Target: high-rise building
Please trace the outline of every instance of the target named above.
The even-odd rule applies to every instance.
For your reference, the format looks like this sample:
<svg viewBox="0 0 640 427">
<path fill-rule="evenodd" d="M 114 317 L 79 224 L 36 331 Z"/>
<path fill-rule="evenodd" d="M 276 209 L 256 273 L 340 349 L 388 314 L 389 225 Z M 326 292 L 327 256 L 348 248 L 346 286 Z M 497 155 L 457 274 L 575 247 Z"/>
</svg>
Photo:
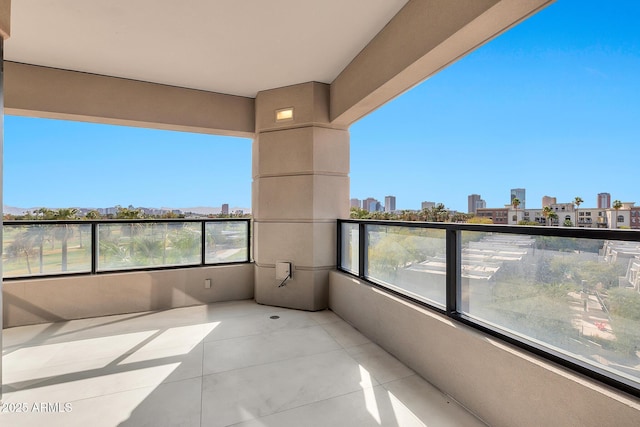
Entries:
<svg viewBox="0 0 640 427">
<path fill-rule="evenodd" d="M 542 207 L 549 206 L 557 204 L 557 199 L 556 197 L 548 196 L 544 195 L 542 199 Z"/>
<path fill-rule="evenodd" d="M 486 207 L 486 203 L 481 197 L 481 195 L 477 194 L 472 194 L 468 196 L 468 213 L 471 213 L 476 214 L 478 208 L 484 208 Z"/>
<path fill-rule="evenodd" d="M 597 206 L 599 209 L 603 209 L 610 208 L 611 206 L 611 197 L 610 193 L 598 193 L 597 198 Z"/>
<path fill-rule="evenodd" d="M 385 212 L 392 212 L 396 210 L 396 197 L 394 196 L 385 196 L 385 204 L 384 208 Z"/>
<path fill-rule="evenodd" d="M 421 205 L 421 208 L 422 210 L 434 208 L 436 203 L 434 202 L 427 201 L 423 201 Z"/>
<path fill-rule="evenodd" d="M 221 210 L 221 214 L 226 215 L 230 214 L 229 213 L 229 205 L 227 204 L 222 204 Z"/>
<path fill-rule="evenodd" d="M 375 212 L 381 210 L 381 205 L 380 203 L 377 199 L 370 197 L 363 201 L 362 209 L 366 210 L 370 212 Z"/>
<path fill-rule="evenodd" d="M 362 202 L 360 199 L 356 198 L 351 198 L 350 201 L 350 207 L 353 208 L 358 208 L 358 209 L 362 208 Z"/>
<path fill-rule="evenodd" d="M 512 203 L 514 198 L 518 198 L 520 202 L 519 208 L 521 209 L 525 209 L 526 207 L 526 190 L 523 188 L 514 188 L 516 189 L 511 189 L 510 196 L 510 203 Z"/>
</svg>

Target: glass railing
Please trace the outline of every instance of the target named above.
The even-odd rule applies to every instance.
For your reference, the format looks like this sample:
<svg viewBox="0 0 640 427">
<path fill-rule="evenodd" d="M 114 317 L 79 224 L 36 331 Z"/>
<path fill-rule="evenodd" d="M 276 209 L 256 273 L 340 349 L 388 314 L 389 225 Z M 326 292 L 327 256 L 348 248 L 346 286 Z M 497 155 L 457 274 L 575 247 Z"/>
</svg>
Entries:
<svg viewBox="0 0 640 427">
<path fill-rule="evenodd" d="M 338 266 L 345 272 L 494 335 L 636 395 L 640 395 L 640 232 L 629 230 L 612 230 L 436 223 L 401 223 L 390 221 L 365 221 L 339 220 Z"/>
<path fill-rule="evenodd" d="M 228 219 L 208 220 L 110 220 L 88 221 L 6 221 L 3 226 L 3 278 L 24 278 L 71 274 L 92 274 L 104 272 L 167 268 L 249 262 L 250 219 Z"/>
</svg>

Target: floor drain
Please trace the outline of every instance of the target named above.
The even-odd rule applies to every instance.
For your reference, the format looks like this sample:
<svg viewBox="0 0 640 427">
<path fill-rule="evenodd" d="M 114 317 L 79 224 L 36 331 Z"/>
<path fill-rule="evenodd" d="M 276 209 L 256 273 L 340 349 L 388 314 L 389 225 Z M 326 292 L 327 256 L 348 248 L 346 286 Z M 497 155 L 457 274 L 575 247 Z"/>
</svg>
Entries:
<svg viewBox="0 0 640 427">
<path fill-rule="evenodd" d="M 272 315 L 274 316 L 270 316 L 270 319 L 278 319 L 281 317 L 277 315 Z"/>
</svg>

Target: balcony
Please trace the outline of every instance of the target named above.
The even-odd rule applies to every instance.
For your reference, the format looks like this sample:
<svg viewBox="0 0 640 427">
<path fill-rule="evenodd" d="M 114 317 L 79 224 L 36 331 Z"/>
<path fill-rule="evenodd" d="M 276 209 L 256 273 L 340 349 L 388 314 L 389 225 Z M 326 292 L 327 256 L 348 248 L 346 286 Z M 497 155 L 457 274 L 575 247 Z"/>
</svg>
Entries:
<svg viewBox="0 0 640 427">
<path fill-rule="evenodd" d="M 4 397 L 16 412 L 26 400 L 30 415 L 1 414 L 3 424 L 62 425 L 240 425 L 301 425 L 301 421 L 326 425 L 477 425 L 479 419 L 491 426 L 602 425 L 637 426 L 640 412 L 633 348 L 627 341 L 625 358 L 615 356 L 623 330 L 604 310 L 615 286 L 636 292 L 638 266 L 608 275 L 607 294 L 591 279 L 570 290 L 545 282 L 544 272 L 553 272 L 575 285 L 578 275 L 559 260 L 590 255 L 598 264 L 605 255 L 575 245 L 574 239 L 636 242 L 630 231 L 516 227 L 477 228 L 434 224 L 335 223 L 349 214 L 350 125 L 547 6 L 552 0 L 349 1 L 301 2 L 253 2 L 250 9 L 233 2 L 196 1 L 188 8 L 167 0 L 150 12 L 143 1 L 117 4 L 68 0 L 65 6 L 25 0 L 12 2 L 0 0 L 0 34 L 4 40 L 3 94 L 7 114 L 252 138 L 252 223 L 244 245 L 222 248 L 208 240 L 208 223 L 111 223 L 9 224 L 27 228 L 7 231 L 7 263 L 2 292 Z M 542 299 L 554 309 L 554 297 L 574 307 L 567 317 L 538 309 Z M 294 275 L 287 281 L 277 280 L 276 264 L 291 261 Z M 529 277 L 540 277 L 546 295 L 532 294 Z M 609 244 L 612 265 L 624 256 Z M 560 326 L 561 334 L 544 334 L 547 325 Z M 536 258 L 540 252 L 551 255 L 548 266 Z M 510 290 L 505 277 L 520 280 Z"/>
</svg>

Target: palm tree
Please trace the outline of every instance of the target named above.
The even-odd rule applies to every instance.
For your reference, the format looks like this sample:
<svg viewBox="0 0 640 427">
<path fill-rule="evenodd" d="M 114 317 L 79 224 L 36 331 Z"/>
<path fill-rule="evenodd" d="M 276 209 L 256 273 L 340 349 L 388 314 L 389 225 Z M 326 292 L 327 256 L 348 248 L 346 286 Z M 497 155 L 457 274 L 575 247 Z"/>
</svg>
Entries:
<svg viewBox="0 0 640 427">
<path fill-rule="evenodd" d="M 54 211 L 48 208 L 44 207 L 38 209 L 33 211 L 33 213 L 36 217 L 37 219 L 48 220 L 54 219 L 55 215 Z"/>
<path fill-rule="evenodd" d="M 352 207 L 350 210 L 350 218 L 355 219 L 368 219 L 370 218 L 370 214 L 367 210 L 360 208 Z"/>
<path fill-rule="evenodd" d="M 44 259 L 43 254 L 44 248 L 44 244 L 47 239 L 46 236 L 49 226 L 38 225 L 34 225 L 29 227 L 25 233 L 27 238 L 35 245 L 37 245 L 38 249 L 39 273 L 43 274 L 44 270 Z"/>
<path fill-rule="evenodd" d="M 552 211 L 552 212 L 549 213 L 548 216 L 549 219 L 551 224 L 553 225 L 554 220 L 556 220 L 558 219 L 558 215 L 557 213 Z"/>
<path fill-rule="evenodd" d="M 136 259 L 141 265 L 152 266 L 156 264 L 156 259 L 162 252 L 162 248 L 163 242 L 155 239 L 153 235 L 145 235 L 134 238 L 134 242 L 136 250 L 135 253 Z"/>
<path fill-rule="evenodd" d="M 519 198 L 513 198 L 512 201 L 512 205 L 514 208 L 516 213 L 515 214 L 515 221 L 517 225 L 518 221 L 518 219 L 517 221 L 518 215 L 518 206 L 519 206 L 521 202 L 520 202 Z"/>
<path fill-rule="evenodd" d="M 142 212 L 138 209 L 130 208 L 124 208 L 120 206 L 117 206 L 116 218 L 119 219 L 135 219 L 142 218 L 143 216 Z"/>
<path fill-rule="evenodd" d="M 69 224 L 64 224 L 56 233 L 61 240 L 61 271 L 67 271 L 68 249 L 68 239 L 73 233 L 73 228 L 68 225 Z M 54 212 L 54 219 L 59 220 L 64 220 L 75 219 L 77 214 L 78 210 L 74 208 L 63 208 Z"/>
<path fill-rule="evenodd" d="M 138 219 L 143 217 L 142 212 L 138 209 L 134 209 L 133 207 L 127 208 L 122 207 L 118 205 L 117 207 L 116 218 L 119 219 Z M 128 228 L 129 240 L 129 256 L 133 258 L 134 254 L 134 239 L 136 236 L 136 230 L 140 228 L 140 226 L 134 223 L 131 223 L 127 226 L 123 226 L 123 234 L 126 234 Z"/>
<path fill-rule="evenodd" d="M 574 198 L 574 202 L 576 205 L 576 222 L 577 226 L 579 226 L 579 222 L 578 213 L 580 204 L 584 203 L 583 202 L 583 200 L 581 197 L 577 196 Z"/>
<path fill-rule="evenodd" d="M 551 214 L 554 213 L 551 207 L 549 206 L 544 206 L 542 212 L 542 214 L 545 218 L 545 225 L 549 225 L 549 219 Z"/>
<path fill-rule="evenodd" d="M 197 259 L 201 250 L 201 237 L 200 230 L 192 228 L 187 222 L 180 225 L 177 224 L 169 238 L 171 243 L 172 251 L 171 255 L 175 262 L 181 263 L 184 262 L 191 262 Z M 208 238 L 209 241 L 214 240 L 214 245 L 224 243 L 225 238 L 223 233 L 216 229 Z"/>
<path fill-rule="evenodd" d="M 429 217 L 428 221 L 439 222 L 446 222 L 449 218 L 449 212 L 441 202 L 432 207 L 429 213 Z"/>
<path fill-rule="evenodd" d="M 85 219 L 92 220 L 93 220 L 101 218 L 101 215 L 96 209 L 88 211 L 85 215 Z"/>
<path fill-rule="evenodd" d="M 615 218 L 615 227 L 613 228 L 618 228 L 618 213 L 619 209 L 621 209 L 623 205 L 621 201 L 616 199 L 616 200 L 613 201 L 612 206 L 615 210 L 616 211 Z"/>
</svg>

